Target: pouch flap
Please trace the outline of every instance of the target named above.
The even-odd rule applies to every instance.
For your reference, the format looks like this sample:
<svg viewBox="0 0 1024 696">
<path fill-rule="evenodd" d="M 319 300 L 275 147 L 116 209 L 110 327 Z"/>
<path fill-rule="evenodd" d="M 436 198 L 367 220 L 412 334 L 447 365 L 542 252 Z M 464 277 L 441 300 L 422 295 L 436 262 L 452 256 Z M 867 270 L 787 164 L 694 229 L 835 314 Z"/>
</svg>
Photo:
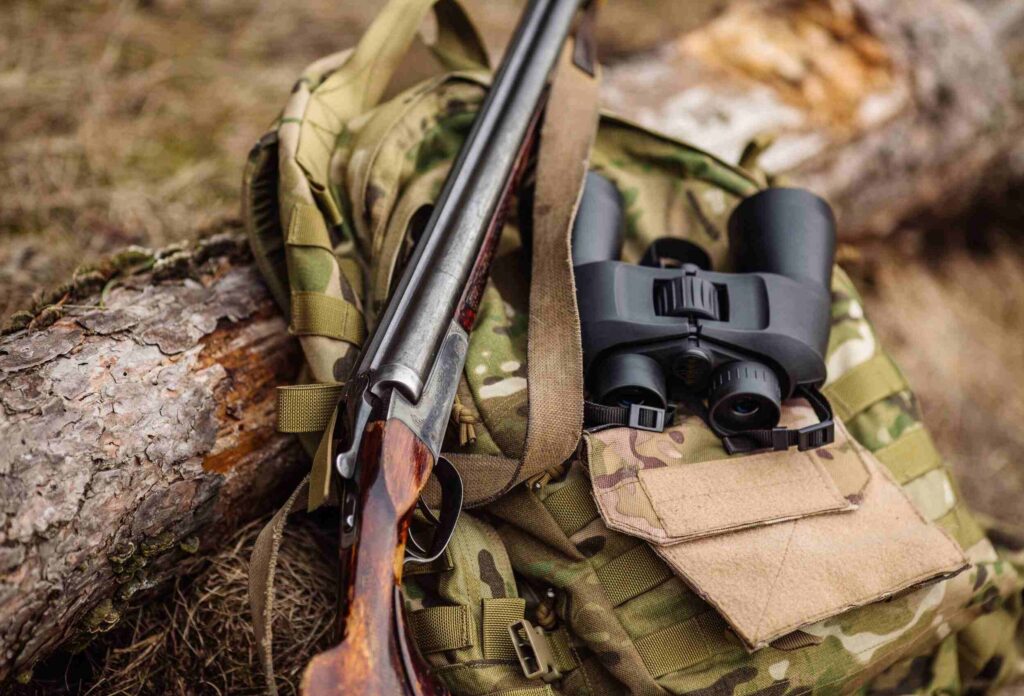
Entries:
<svg viewBox="0 0 1024 696">
<path fill-rule="evenodd" d="M 772 524 L 810 515 L 853 510 L 868 477 L 863 464 L 842 430 L 838 431 L 834 444 L 805 453 L 794 450 L 726 458 L 716 439 L 698 419 L 690 418 L 660 434 L 622 428 L 607 430 L 588 436 L 589 462 L 597 502 L 608 527 L 658 544 L 670 544 L 759 525 Z M 791 405 L 786 407 L 785 421 L 793 428 L 815 419 L 809 408 Z"/>
<path fill-rule="evenodd" d="M 756 650 L 797 629 L 965 569 L 967 562 L 961 549 L 943 530 L 923 518 L 888 472 L 837 423 L 835 444 L 809 453 L 779 452 L 743 457 L 714 457 L 714 436 L 689 421 L 658 435 L 620 428 L 588 435 L 589 464 L 599 509 L 608 526 L 647 539 L 677 575 L 722 615 L 749 650 Z"/>
<path fill-rule="evenodd" d="M 729 622 L 749 650 L 758 649 L 796 629 L 864 605 L 879 601 L 921 584 L 958 573 L 969 565 L 961 549 L 945 532 L 922 517 L 887 471 L 867 452 L 860 449 L 871 476 L 857 509 L 847 514 L 809 516 L 775 525 L 758 527 L 669 546 L 655 546 L 655 551 Z"/>
</svg>

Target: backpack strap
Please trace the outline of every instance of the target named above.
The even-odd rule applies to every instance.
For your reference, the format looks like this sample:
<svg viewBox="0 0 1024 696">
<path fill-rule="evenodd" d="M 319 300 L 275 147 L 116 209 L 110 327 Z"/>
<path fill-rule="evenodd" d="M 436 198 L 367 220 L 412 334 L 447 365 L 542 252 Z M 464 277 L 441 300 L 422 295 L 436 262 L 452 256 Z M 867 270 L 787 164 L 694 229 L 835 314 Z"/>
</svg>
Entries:
<svg viewBox="0 0 1024 696">
<path fill-rule="evenodd" d="M 277 694 L 272 651 L 272 628 L 274 592 L 274 580 L 279 550 L 286 524 L 292 513 L 305 507 L 309 480 L 307 475 L 281 508 L 260 532 L 250 558 L 249 579 L 249 600 L 253 626 L 257 639 L 257 647 L 267 686 L 267 692 L 273 696 Z"/>
<path fill-rule="evenodd" d="M 534 208 L 527 364 L 529 392 L 529 415 L 523 460 L 516 477 L 517 482 L 564 462 L 574 453 L 582 433 L 584 392 L 580 325 L 571 260 L 570 231 L 580 200 L 599 117 L 599 69 L 596 62 L 593 36 L 594 2 L 583 17 L 574 41 L 568 42 L 553 81 L 541 131 Z"/>
</svg>

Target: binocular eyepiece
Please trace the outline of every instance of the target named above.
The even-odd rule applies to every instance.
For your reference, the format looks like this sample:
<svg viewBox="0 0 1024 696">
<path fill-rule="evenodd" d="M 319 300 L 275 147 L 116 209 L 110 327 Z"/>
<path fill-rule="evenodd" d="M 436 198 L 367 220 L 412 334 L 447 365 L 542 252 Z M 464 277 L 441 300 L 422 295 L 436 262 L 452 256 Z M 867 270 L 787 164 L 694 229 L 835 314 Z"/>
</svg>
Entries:
<svg viewBox="0 0 1024 696">
<path fill-rule="evenodd" d="M 614 183 L 593 171 L 588 175 L 573 231 L 572 250 L 582 331 L 586 384 L 590 399 L 606 406 L 625 407 L 636 405 L 666 410 L 673 401 L 706 402 L 706 421 L 720 436 L 775 428 L 779 422 L 782 401 L 803 388 L 817 388 L 825 381 L 825 356 L 830 328 L 830 283 L 835 250 L 835 224 L 831 209 L 823 199 L 801 188 L 768 188 L 745 199 L 734 210 L 728 223 L 732 273 L 711 272 L 707 254 L 689 241 L 665 237 L 654 242 L 639 265 L 619 262 L 623 236 L 623 203 Z"/>
</svg>

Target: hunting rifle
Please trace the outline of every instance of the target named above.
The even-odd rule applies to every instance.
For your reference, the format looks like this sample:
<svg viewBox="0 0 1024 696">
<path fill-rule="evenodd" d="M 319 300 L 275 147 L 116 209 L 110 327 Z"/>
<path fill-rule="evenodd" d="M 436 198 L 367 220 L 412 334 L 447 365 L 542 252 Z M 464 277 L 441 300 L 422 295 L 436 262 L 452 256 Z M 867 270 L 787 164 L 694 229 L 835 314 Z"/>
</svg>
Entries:
<svg viewBox="0 0 1024 696">
<path fill-rule="evenodd" d="M 539 130 L 548 82 L 583 0 L 532 0 L 524 11 L 486 97 L 415 248 L 345 390 L 335 432 L 334 477 L 340 509 L 339 645 L 315 657 L 306 668 L 301 685 L 306 696 L 353 695 L 447 694 L 445 687 L 431 680 L 403 625 L 400 584 L 404 562 L 430 562 L 442 553 L 454 529 L 462 504 L 462 483 L 454 467 L 439 454 L 467 353 L 468 339 L 513 194 Z M 409 525 L 423 489 L 433 471 L 443 492 L 438 515 L 419 504 L 435 531 L 427 543 L 409 534 Z"/>
</svg>

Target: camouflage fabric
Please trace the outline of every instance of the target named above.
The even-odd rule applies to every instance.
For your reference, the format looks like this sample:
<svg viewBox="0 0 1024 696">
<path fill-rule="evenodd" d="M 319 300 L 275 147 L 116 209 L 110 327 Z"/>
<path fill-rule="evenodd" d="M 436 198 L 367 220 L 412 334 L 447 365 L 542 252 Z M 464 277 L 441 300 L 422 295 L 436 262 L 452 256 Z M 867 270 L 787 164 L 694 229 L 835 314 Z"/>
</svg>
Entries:
<svg viewBox="0 0 1024 696">
<path fill-rule="evenodd" d="M 520 688 L 527 689 L 538 685 L 525 678 L 514 653 L 505 623 L 495 633 L 492 616 L 498 616 L 501 622 L 523 618 L 525 602 L 520 596 L 506 551 L 493 527 L 467 513 L 461 519 L 444 558 L 431 566 L 408 568 L 404 584 L 406 618 L 421 646 L 429 651 L 424 656 L 439 677 L 457 694 L 486 694 L 502 689 Z M 464 631 L 459 640 L 452 639 L 446 644 L 433 637 L 438 633 L 452 633 L 445 621 L 432 620 L 430 611 L 457 608 L 461 610 Z M 430 623 L 425 627 L 421 625 L 424 619 Z M 438 642 L 429 646 L 431 638 Z"/>
<path fill-rule="evenodd" d="M 596 448 L 588 461 L 574 461 L 508 490 L 523 450 L 530 411 L 526 376 L 529 266 L 515 216 L 507 223 L 473 333 L 446 448 L 462 471 L 476 509 L 462 518 L 444 562 L 407 570 L 404 586 L 408 621 L 429 663 L 454 694 L 766 694 L 850 692 L 889 694 L 954 692 L 989 687 L 1023 670 L 1015 638 L 1021 615 L 1020 560 L 1001 557 L 962 503 L 949 471 L 931 452 L 913 394 L 902 378 L 844 420 L 851 437 L 879 457 L 921 513 L 955 538 L 972 562 L 971 569 L 947 580 L 819 622 L 749 654 L 722 619 L 639 538 L 609 529 L 593 499 L 588 464 L 602 476 L 616 476 L 615 464 Z M 346 379 L 362 337 L 378 316 L 411 245 L 410 235 L 439 191 L 487 87 L 485 51 L 453 0 L 442 0 L 435 52 L 449 72 L 380 103 L 388 78 L 408 46 L 432 0 L 391 0 L 357 49 L 327 57 L 305 70 L 274 129 L 254 148 L 245 177 L 245 218 L 256 260 L 302 343 L 309 381 L 332 384 Z M 625 261 L 635 261 L 658 236 L 685 237 L 705 248 L 717 269 L 727 270 L 727 218 L 739 200 L 767 185 L 764 175 L 729 165 L 697 149 L 606 114 L 600 124 L 590 164 L 617 185 L 627 205 Z M 832 332 L 828 355 L 829 388 L 841 392 L 884 357 L 850 280 L 837 268 L 833 284 Z M 506 626 L 521 616 L 543 629 L 561 676 L 553 681 L 527 680 L 512 652 Z M 719 441 L 700 421 L 692 417 L 676 425 L 680 441 L 672 451 L 637 451 L 651 461 L 700 462 L 725 456 Z M 308 433 L 309 450 L 316 450 L 318 432 Z M 646 520 L 644 510 L 624 511 Z"/>
<path fill-rule="evenodd" d="M 953 693 L 987 688 L 1024 673 L 1020 647 L 1021 579 L 1011 560 L 1000 556 L 960 501 L 947 468 L 941 464 L 902 485 L 920 511 L 956 538 L 972 564 L 968 571 L 884 602 L 862 607 L 813 625 L 753 654 L 747 652 L 706 604 L 675 576 L 646 569 L 660 561 L 636 550 L 647 548 L 634 538 L 608 529 L 591 498 L 579 495 L 587 476 L 582 463 L 574 463 L 563 480 L 517 490 L 492 509 L 504 522 L 498 527 L 521 583 L 557 589 L 558 617 L 575 637 L 584 667 L 615 677 L 616 686 L 632 693 L 725 694 L 841 693 L 862 690 L 868 693 Z M 828 358 L 833 369 L 849 371 L 881 350 L 848 277 L 837 271 L 834 290 L 834 320 L 842 329 L 834 332 Z M 847 424 L 861 444 L 876 452 L 922 426 L 908 390 L 874 404 Z M 688 443 L 673 451 L 637 451 L 652 466 L 675 464 L 679 452 L 692 462 L 720 455 L 716 440 L 703 424 L 688 419 L 682 428 Z M 603 466 L 601 447 L 591 450 L 591 466 Z M 563 693 L 616 693 L 604 688 Z M 574 514 L 564 511 L 570 498 Z M 621 577 L 624 564 L 632 577 Z M 851 340 L 860 345 L 842 347 Z"/>
</svg>

